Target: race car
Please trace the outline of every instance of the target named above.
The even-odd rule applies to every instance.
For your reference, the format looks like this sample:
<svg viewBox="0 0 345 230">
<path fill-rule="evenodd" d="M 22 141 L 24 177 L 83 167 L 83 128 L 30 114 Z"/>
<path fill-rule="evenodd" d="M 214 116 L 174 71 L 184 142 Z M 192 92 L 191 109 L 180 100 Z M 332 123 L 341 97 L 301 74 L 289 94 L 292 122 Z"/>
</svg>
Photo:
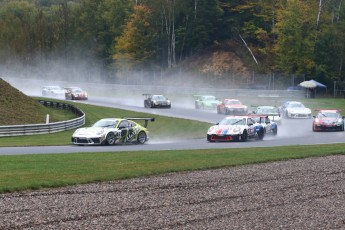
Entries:
<svg viewBox="0 0 345 230">
<path fill-rule="evenodd" d="M 262 115 L 267 115 L 270 120 L 275 122 L 277 125 L 281 125 L 282 123 L 282 121 L 279 110 L 277 107 L 273 106 L 257 106 L 255 111 L 253 111 L 253 114 Z"/>
<path fill-rule="evenodd" d="M 221 103 L 217 105 L 217 113 L 219 114 L 223 114 L 230 115 L 228 114 L 235 115 L 247 115 L 248 113 L 248 108 L 247 106 L 242 104 L 242 102 L 236 99 L 223 99 Z"/>
<path fill-rule="evenodd" d="M 275 135 L 274 136 L 278 134 L 278 127 L 276 122 L 272 121 L 269 117 L 270 116 L 265 115 L 261 115 L 253 114 L 254 115 L 250 115 L 256 122 L 263 125 L 265 132 L 265 134 L 271 135 Z"/>
<path fill-rule="evenodd" d="M 314 118 L 312 125 L 312 130 L 315 131 L 344 131 L 344 116 L 341 116 L 340 111 L 335 109 L 320 109 L 322 110 L 318 110 L 318 114 L 315 116 L 313 116 Z"/>
<path fill-rule="evenodd" d="M 144 101 L 144 107 L 147 108 L 171 108 L 171 102 L 169 99 L 162 95 L 150 94 L 144 94 L 142 95 L 147 97 L 146 98 Z"/>
<path fill-rule="evenodd" d="M 143 144 L 149 140 L 147 126 L 149 121 L 153 122 L 156 119 L 152 118 L 105 118 L 96 122 L 93 126 L 89 127 L 80 128 L 75 131 L 72 136 L 71 140 L 73 144 L 78 145 L 112 145 L 120 143 L 136 143 Z M 145 122 L 143 126 L 135 122 L 140 120 Z"/>
<path fill-rule="evenodd" d="M 240 141 L 245 142 L 249 138 L 253 139 L 262 140 L 264 137 L 265 133 L 263 125 L 256 122 L 252 117 L 248 116 L 227 116 L 217 124 L 210 127 L 207 132 L 207 139 L 209 142 L 236 141 Z"/>
<path fill-rule="evenodd" d="M 287 118 L 311 118 L 312 116 L 311 110 L 310 109 L 305 107 L 301 102 L 295 101 L 286 101 L 281 108 L 281 113 Z"/>
<path fill-rule="evenodd" d="M 221 100 L 220 102 L 215 96 L 211 95 L 194 95 L 195 99 L 195 109 L 216 109 L 217 107 L 217 105 L 221 104 Z"/>
<path fill-rule="evenodd" d="M 88 99 L 88 95 L 86 91 L 81 89 L 80 87 L 65 87 L 65 99 L 68 100 L 68 99 L 73 100 L 86 100 Z"/>
<path fill-rule="evenodd" d="M 53 85 L 49 85 L 51 86 L 43 86 L 42 89 L 42 96 L 49 97 L 59 98 L 63 99 L 65 96 L 65 89 L 59 86 Z"/>
</svg>

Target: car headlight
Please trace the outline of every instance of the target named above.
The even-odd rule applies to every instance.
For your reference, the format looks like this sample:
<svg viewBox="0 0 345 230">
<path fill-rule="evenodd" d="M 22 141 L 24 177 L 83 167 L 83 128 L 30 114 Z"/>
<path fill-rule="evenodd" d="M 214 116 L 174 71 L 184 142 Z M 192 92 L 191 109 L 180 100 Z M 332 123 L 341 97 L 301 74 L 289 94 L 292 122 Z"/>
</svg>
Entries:
<svg viewBox="0 0 345 230">
<path fill-rule="evenodd" d="M 314 121 L 314 123 L 319 124 L 320 122 L 320 121 L 317 117 Z"/>
<path fill-rule="evenodd" d="M 339 120 L 336 122 L 341 123 L 344 121 L 342 119 L 337 119 Z"/>
<path fill-rule="evenodd" d="M 208 133 L 210 133 L 216 128 L 213 126 L 208 129 Z"/>
<path fill-rule="evenodd" d="M 104 129 L 99 130 L 96 134 L 97 135 L 102 135 L 104 133 Z"/>
</svg>

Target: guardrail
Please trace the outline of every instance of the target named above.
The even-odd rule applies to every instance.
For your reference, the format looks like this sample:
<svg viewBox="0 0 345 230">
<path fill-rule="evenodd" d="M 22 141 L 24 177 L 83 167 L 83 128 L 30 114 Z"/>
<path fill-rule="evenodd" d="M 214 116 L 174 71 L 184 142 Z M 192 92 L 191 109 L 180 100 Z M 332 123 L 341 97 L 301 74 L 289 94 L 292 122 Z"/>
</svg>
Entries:
<svg viewBox="0 0 345 230">
<path fill-rule="evenodd" d="M 55 102 L 51 101 L 39 100 L 41 104 L 47 107 L 53 107 L 68 110 L 76 114 L 78 117 L 74 119 L 65 121 L 48 123 L 49 124 L 38 124 L 18 125 L 4 126 L 0 126 L 0 137 L 11 136 L 21 136 L 26 135 L 43 134 L 54 133 L 64 131 L 71 129 L 77 128 L 85 124 L 85 113 L 81 110 L 73 105 L 61 102 Z"/>
</svg>

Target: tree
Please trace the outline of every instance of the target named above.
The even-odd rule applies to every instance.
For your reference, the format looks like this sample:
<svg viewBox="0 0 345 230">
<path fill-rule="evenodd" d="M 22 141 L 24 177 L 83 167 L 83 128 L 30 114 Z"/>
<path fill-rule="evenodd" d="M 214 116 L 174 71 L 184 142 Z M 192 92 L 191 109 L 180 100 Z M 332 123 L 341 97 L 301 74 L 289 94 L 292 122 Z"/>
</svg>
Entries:
<svg viewBox="0 0 345 230">
<path fill-rule="evenodd" d="M 156 32 L 151 26 L 151 16 L 152 12 L 149 8 L 143 5 L 134 5 L 134 11 L 124 28 L 122 35 L 116 38 L 115 53 L 113 57 L 119 67 L 123 69 L 131 69 L 143 67 L 150 63 L 154 56 L 155 52 L 153 48 L 154 41 L 156 36 Z"/>
<path fill-rule="evenodd" d="M 277 67 L 284 72 L 289 73 L 305 74 L 310 75 L 315 67 L 314 55 L 315 41 L 315 36 L 316 32 L 315 27 L 315 17 L 317 14 L 318 7 L 316 1 L 310 1 L 289 0 L 286 4 L 286 8 L 283 8 L 277 12 L 277 23 L 275 29 L 277 36 L 277 41 L 275 45 L 275 50 L 277 54 Z"/>
</svg>

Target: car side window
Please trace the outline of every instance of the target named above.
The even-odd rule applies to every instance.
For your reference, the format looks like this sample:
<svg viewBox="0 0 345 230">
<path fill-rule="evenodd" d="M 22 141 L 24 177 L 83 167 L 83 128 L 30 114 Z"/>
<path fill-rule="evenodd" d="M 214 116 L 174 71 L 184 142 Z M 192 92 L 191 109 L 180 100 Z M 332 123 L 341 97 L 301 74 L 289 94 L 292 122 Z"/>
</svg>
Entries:
<svg viewBox="0 0 345 230">
<path fill-rule="evenodd" d="M 122 129 L 122 128 L 126 128 L 130 125 L 128 125 L 128 121 L 121 121 L 120 125 L 119 123 L 119 128 Z"/>
<path fill-rule="evenodd" d="M 130 127 L 134 127 L 135 125 L 135 123 L 130 121 L 128 123 L 129 128 Z"/>
<path fill-rule="evenodd" d="M 252 125 L 256 122 L 250 118 L 248 118 L 247 123 L 247 125 Z"/>
</svg>

